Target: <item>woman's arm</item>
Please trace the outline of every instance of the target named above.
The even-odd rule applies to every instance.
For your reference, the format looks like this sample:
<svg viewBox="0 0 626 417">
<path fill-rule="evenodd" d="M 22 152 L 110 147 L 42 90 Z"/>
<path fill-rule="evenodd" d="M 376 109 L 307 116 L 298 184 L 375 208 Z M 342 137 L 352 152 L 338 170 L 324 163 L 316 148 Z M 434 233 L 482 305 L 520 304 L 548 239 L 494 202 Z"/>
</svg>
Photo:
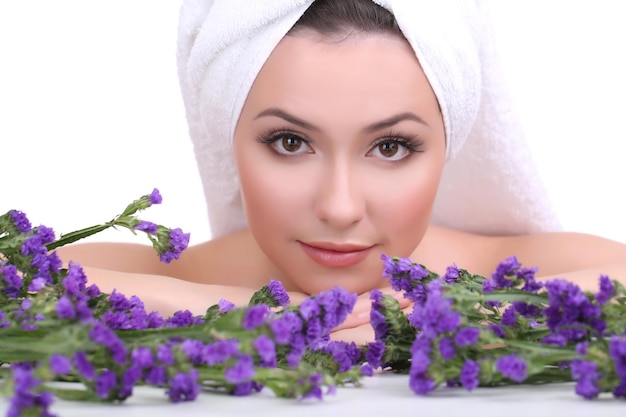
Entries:
<svg viewBox="0 0 626 417">
<path fill-rule="evenodd" d="M 255 290 L 244 287 L 217 285 L 201 284 L 161 275 L 142 274 L 107 270 L 90 267 L 83 267 L 84 271 L 90 284 L 96 284 L 100 290 L 106 293 L 112 293 L 114 289 L 128 297 L 136 294 L 144 303 L 147 312 L 157 311 L 165 317 L 171 316 L 174 312 L 187 309 L 195 315 L 203 315 L 209 307 L 216 304 L 223 298 L 239 306 L 247 305 L 247 304 Z"/>
</svg>

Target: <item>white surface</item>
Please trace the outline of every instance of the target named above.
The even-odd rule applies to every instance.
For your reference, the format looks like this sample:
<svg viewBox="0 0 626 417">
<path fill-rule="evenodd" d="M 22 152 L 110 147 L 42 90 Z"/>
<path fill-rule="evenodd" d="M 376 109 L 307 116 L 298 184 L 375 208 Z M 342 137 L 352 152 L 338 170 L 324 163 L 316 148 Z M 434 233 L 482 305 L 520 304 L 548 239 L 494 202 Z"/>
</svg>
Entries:
<svg viewBox="0 0 626 417">
<path fill-rule="evenodd" d="M 408 376 L 387 374 L 363 380 L 365 385 L 359 388 L 349 387 L 340 388 L 334 396 L 328 396 L 322 401 L 307 401 L 302 403 L 292 399 L 276 399 L 269 391 L 247 397 L 236 397 L 206 393 L 201 394 L 194 402 L 171 404 L 162 390 L 149 388 L 136 389 L 134 395 L 122 404 L 88 404 L 58 401 L 51 407 L 51 411 L 62 417 L 82 417 L 149 416 L 154 417 L 169 416 L 177 414 L 189 417 L 204 416 L 265 416 L 272 417 L 289 416 L 310 417 L 329 416 L 484 416 L 514 417 L 547 416 L 587 417 L 592 416 L 623 416 L 626 405 L 623 401 L 615 400 L 611 394 L 603 394 L 597 400 L 589 401 L 575 395 L 573 384 L 556 384 L 540 386 L 516 386 L 492 388 L 478 388 L 471 393 L 459 388 L 440 388 L 425 397 L 415 395 L 408 387 Z M 0 404 L 0 410 L 4 411 L 8 404 L 3 400 Z"/>
<path fill-rule="evenodd" d="M 13 208 L 25 211 L 35 223 L 53 226 L 57 232 L 67 232 L 109 219 L 134 198 L 157 187 L 163 192 L 164 206 L 151 209 L 145 217 L 192 232 L 191 243 L 202 242 L 210 237 L 201 187 L 184 118 L 175 69 L 175 38 L 179 0 L 60 0 L 0 1 L 0 176 L 2 180 L 0 212 Z M 626 194 L 621 191 L 626 172 L 622 159 L 626 146 L 626 130 L 622 127 L 626 89 L 626 61 L 621 53 L 626 32 L 623 20 L 626 3 L 619 0 L 491 0 L 504 65 L 539 168 L 566 229 L 594 233 L 626 242 Z M 97 240 L 136 240 L 129 234 L 112 231 L 98 236 Z"/>
</svg>

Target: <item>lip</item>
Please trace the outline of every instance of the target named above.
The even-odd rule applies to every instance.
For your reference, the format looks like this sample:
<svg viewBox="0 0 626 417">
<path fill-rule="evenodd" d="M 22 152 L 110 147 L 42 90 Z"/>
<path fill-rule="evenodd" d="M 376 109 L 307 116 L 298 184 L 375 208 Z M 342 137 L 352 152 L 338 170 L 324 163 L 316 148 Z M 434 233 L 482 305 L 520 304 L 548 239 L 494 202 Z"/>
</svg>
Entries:
<svg viewBox="0 0 626 417">
<path fill-rule="evenodd" d="M 369 254 L 373 246 L 368 246 L 352 244 L 339 244 L 328 242 L 312 242 L 306 243 L 298 241 L 304 252 L 314 261 L 319 264 L 327 267 L 338 268 L 352 266 L 364 260 Z"/>
</svg>

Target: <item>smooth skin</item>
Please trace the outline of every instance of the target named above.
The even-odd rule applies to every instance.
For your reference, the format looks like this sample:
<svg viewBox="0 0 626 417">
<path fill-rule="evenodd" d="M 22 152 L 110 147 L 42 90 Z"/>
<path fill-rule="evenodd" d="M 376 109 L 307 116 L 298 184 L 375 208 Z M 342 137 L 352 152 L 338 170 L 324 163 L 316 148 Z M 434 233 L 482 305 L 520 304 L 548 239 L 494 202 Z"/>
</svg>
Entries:
<svg viewBox="0 0 626 417">
<path fill-rule="evenodd" d="M 626 244 L 580 233 L 552 233 L 522 236 L 480 236 L 428 224 L 445 159 L 445 131 L 435 96 L 410 46 L 404 39 L 384 34 L 354 34 L 338 39 L 323 38 L 312 32 L 285 37 L 275 49 L 257 77 L 245 103 L 235 132 L 234 150 L 249 228 L 191 247 L 175 263 L 162 265 L 150 247 L 129 244 L 89 243 L 58 249 L 62 259 L 79 261 L 85 268 L 88 278 L 106 292 L 114 290 L 142 297 L 147 307 L 168 315 L 182 308 L 200 314 L 223 298 L 244 306 L 254 291 L 272 279 L 281 279 L 296 304 L 305 297 L 337 285 L 361 295 L 352 314 L 333 336 L 362 343 L 372 340 L 373 334 L 369 321 L 369 289 L 378 288 L 393 294 L 382 276 L 381 254 L 410 258 L 441 274 L 451 264 L 488 277 L 500 261 L 513 254 L 526 266 L 539 266 L 538 276 L 548 279 L 558 276 L 577 283 L 585 290 L 595 290 L 601 272 L 626 283 Z M 341 267 L 322 265 L 307 254 L 302 245 L 366 250 L 367 256 L 357 264 Z M 409 307 L 407 301 L 400 299 L 403 307 Z"/>
</svg>

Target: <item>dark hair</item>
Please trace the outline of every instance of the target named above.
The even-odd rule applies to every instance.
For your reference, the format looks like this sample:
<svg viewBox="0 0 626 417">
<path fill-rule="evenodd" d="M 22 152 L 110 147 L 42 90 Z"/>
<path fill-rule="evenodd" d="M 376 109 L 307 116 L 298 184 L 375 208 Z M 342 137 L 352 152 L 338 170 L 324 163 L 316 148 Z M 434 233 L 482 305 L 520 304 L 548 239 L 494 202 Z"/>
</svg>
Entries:
<svg viewBox="0 0 626 417">
<path fill-rule="evenodd" d="M 304 30 L 311 30 L 323 35 L 348 35 L 355 32 L 366 33 L 385 33 L 394 35 L 403 36 L 393 14 L 383 7 L 370 0 L 315 0 L 291 29 L 289 34 L 296 34 Z"/>
</svg>

